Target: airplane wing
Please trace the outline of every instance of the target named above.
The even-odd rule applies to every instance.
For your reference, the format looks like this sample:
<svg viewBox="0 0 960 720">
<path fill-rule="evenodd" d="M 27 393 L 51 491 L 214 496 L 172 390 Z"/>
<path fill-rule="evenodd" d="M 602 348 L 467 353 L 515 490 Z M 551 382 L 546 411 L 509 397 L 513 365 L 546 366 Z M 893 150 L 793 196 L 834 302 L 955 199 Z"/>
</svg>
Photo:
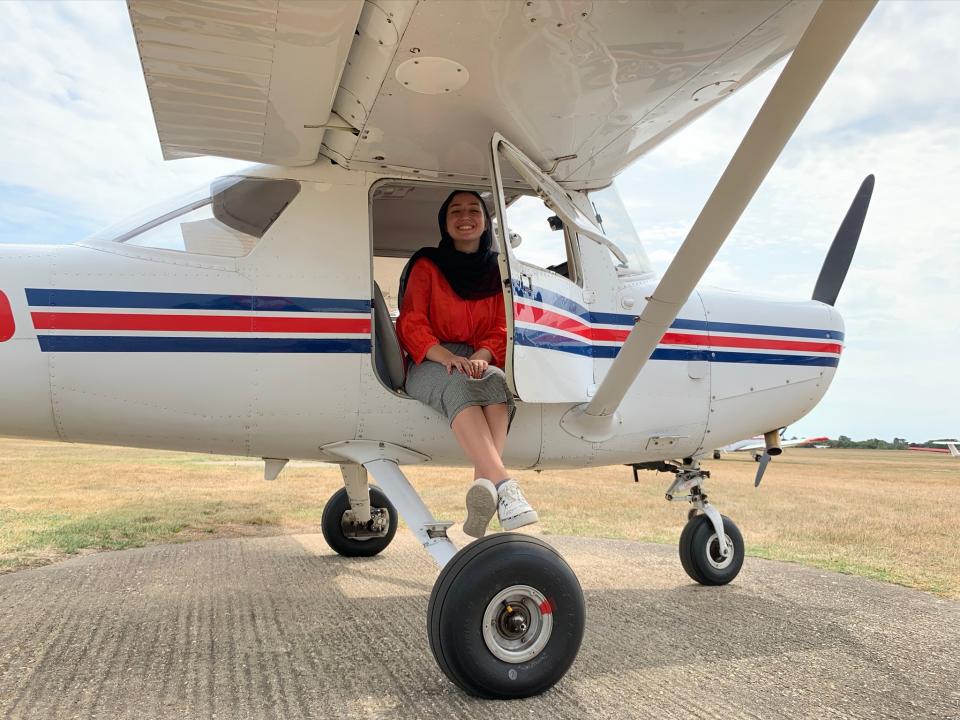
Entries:
<svg viewBox="0 0 960 720">
<path fill-rule="evenodd" d="M 298 165 L 314 163 L 325 131 L 315 125 L 327 123 L 363 7 L 363 0 L 326 0 L 320 3 L 284 0 L 245 0 L 231 5 L 195 0 L 129 0 L 128 7 L 164 158 L 174 159 L 204 154 L 268 163 Z"/>
<path fill-rule="evenodd" d="M 766 446 L 763 437 L 739 441 L 719 449 L 724 452 L 737 452 L 765 450 Z M 788 440 L 781 440 L 779 445 L 783 448 L 803 446 L 815 443 L 828 441 L 829 437 L 822 437 L 806 438 L 807 437 Z"/>
<path fill-rule="evenodd" d="M 780 444 L 782 448 L 804 446 L 828 441 L 829 437 L 815 437 L 813 438 L 802 438 L 790 440 L 781 440 Z"/>
<path fill-rule="evenodd" d="M 794 0 L 679 0 L 648 2 L 449 0 L 437 3 L 420 0 L 249 0 L 231 5 L 197 0 L 127 0 L 164 158 L 209 154 L 276 164 L 310 164 L 321 154 L 349 167 L 378 170 L 397 168 L 480 178 L 487 177 L 487 145 L 494 132 L 501 132 L 557 180 L 575 188 L 602 187 L 629 164 L 793 50 L 819 3 Z"/>
<path fill-rule="evenodd" d="M 720 448 L 721 452 L 735 452 L 761 450 L 766 448 L 763 438 L 759 438 L 752 438 L 748 440 L 742 440 Z"/>
</svg>

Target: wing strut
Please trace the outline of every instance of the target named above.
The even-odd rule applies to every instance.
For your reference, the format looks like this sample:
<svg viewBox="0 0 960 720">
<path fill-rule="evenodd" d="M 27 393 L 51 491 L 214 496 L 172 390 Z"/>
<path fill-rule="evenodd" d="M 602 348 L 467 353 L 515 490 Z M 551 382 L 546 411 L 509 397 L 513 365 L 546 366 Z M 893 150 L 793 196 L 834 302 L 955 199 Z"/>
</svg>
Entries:
<svg viewBox="0 0 960 720">
<path fill-rule="evenodd" d="M 876 0 L 827 0 L 822 3 L 677 253 L 646 305 L 619 353 L 589 404 L 572 408 L 560 423 L 571 435 L 598 443 L 610 437 L 618 420 L 615 414 L 623 398 L 681 308 L 688 299 L 750 200 L 873 8 Z"/>
</svg>

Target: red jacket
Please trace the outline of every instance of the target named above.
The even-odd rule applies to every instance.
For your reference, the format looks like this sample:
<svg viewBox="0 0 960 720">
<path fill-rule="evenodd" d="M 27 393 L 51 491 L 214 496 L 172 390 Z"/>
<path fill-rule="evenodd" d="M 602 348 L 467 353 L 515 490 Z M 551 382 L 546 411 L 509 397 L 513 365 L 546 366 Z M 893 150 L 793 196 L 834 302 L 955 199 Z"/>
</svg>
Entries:
<svg viewBox="0 0 960 720">
<path fill-rule="evenodd" d="M 506 344 L 506 324 L 504 300 L 501 294 L 477 300 L 465 300 L 455 293 L 437 266 L 427 258 L 421 258 L 410 271 L 397 324 L 398 337 L 403 346 L 417 364 L 423 361 L 430 347 L 443 342 L 466 343 L 476 350 L 487 348 L 493 356 L 493 364 L 502 368 L 505 362 Z"/>
</svg>

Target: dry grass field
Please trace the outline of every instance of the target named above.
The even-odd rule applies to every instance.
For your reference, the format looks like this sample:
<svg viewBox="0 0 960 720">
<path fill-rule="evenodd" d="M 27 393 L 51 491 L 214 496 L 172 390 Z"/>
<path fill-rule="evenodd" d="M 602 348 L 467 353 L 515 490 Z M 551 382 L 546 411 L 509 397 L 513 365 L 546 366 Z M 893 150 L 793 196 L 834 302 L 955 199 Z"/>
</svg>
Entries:
<svg viewBox="0 0 960 720">
<path fill-rule="evenodd" d="M 165 452 L 0 439 L 0 572 L 52 562 L 74 553 L 234 535 L 316 532 L 324 500 L 340 485 L 336 467 L 293 462 L 274 483 L 263 482 L 260 462 Z M 735 520 L 743 532 L 749 555 L 797 562 L 920 588 L 947 597 L 960 598 L 960 544 L 946 500 L 960 488 L 960 462 L 948 456 L 902 451 L 819 450 L 790 449 L 771 465 L 760 490 L 753 490 L 754 461 L 743 453 L 705 463 L 715 474 L 706 488 L 722 512 Z M 518 476 L 541 515 L 540 533 L 570 534 L 676 543 L 686 515 L 686 504 L 667 503 L 663 496 L 671 478 L 647 471 L 634 484 L 629 468 L 616 466 L 578 471 L 521 472 Z M 437 517 L 458 521 L 463 519 L 463 493 L 471 477 L 465 469 L 411 468 L 408 473 Z"/>
</svg>

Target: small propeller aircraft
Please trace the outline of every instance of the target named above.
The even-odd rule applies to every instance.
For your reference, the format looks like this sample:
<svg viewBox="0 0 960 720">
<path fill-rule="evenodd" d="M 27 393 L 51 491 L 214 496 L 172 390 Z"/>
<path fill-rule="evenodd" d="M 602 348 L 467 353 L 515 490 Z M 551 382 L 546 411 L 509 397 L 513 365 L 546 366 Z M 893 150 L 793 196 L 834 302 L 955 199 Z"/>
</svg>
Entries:
<svg viewBox="0 0 960 720">
<path fill-rule="evenodd" d="M 933 448 L 914 446 L 907 447 L 907 449 L 917 451 L 940 453 L 944 454 L 948 453 L 955 458 L 960 458 L 960 442 L 956 441 L 934 441 L 933 444 L 947 446 L 943 449 L 937 448 Z"/>
<path fill-rule="evenodd" d="M 720 459 L 723 453 L 742 452 L 752 452 L 755 460 L 759 462 L 763 454 L 767 449 L 766 439 L 761 434 L 748 439 L 738 441 L 713 450 L 713 459 Z M 824 436 L 796 438 L 789 440 L 783 440 L 783 431 L 780 431 L 779 448 L 798 447 L 826 442 L 830 439 Z"/>
<path fill-rule="evenodd" d="M 345 484 L 324 507 L 321 528 L 332 549 L 345 556 L 374 556 L 390 544 L 400 515 L 441 569 L 428 605 L 430 649 L 444 673 L 469 694 L 512 699 L 542 692 L 562 678 L 578 654 L 585 623 L 584 595 L 572 570 L 549 545 L 530 535 L 497 532 L 458 550 L 403 474 L 404 465 L 465 463 L 443 418 L 402 393 L 404 362 L 377 277 L 436 238 L 436 208 L 453 187 L 484 193 L 496 222 L 509 340 L 506 373 L 519 404 L 504 460 L 511 467 L 544 469 L 658 462 L 675 475 L 666 497 L 692 506 L 680 540 L 680 563 L 696 583 L 721 586 L 736 578 L 744 558 L 742 534 L 707 498 L 700 458 L 716 447 L 761 432 L 770 437 L 811 410 L 825 394 L 838 365 L 845 334 L 835 303 L 863 223 L 874 179 L 865 181 L 827 256 L 812 300 L 784 301 L 696 287 L 705 270 L 873 7 L 873 0 L 607 3 L 588 1 L 250 0 L 242 3 L 127 1 L 163 152 L 167 159 L 209 154 L 261 163 L 68 246 L 5 246 L 0 249 L 0 433 L 21 437 L 263 457 L 267 479 L 275 479 L 290 458 L 339 463 Z M 622 169 L 789 53 L 793 54 L 663 277 L 654 274 L 611 182 Z M 543 204 L 558 262 L 522 260 L 523 239 L 510 225 L 518 203 Z"/>
</svg>

